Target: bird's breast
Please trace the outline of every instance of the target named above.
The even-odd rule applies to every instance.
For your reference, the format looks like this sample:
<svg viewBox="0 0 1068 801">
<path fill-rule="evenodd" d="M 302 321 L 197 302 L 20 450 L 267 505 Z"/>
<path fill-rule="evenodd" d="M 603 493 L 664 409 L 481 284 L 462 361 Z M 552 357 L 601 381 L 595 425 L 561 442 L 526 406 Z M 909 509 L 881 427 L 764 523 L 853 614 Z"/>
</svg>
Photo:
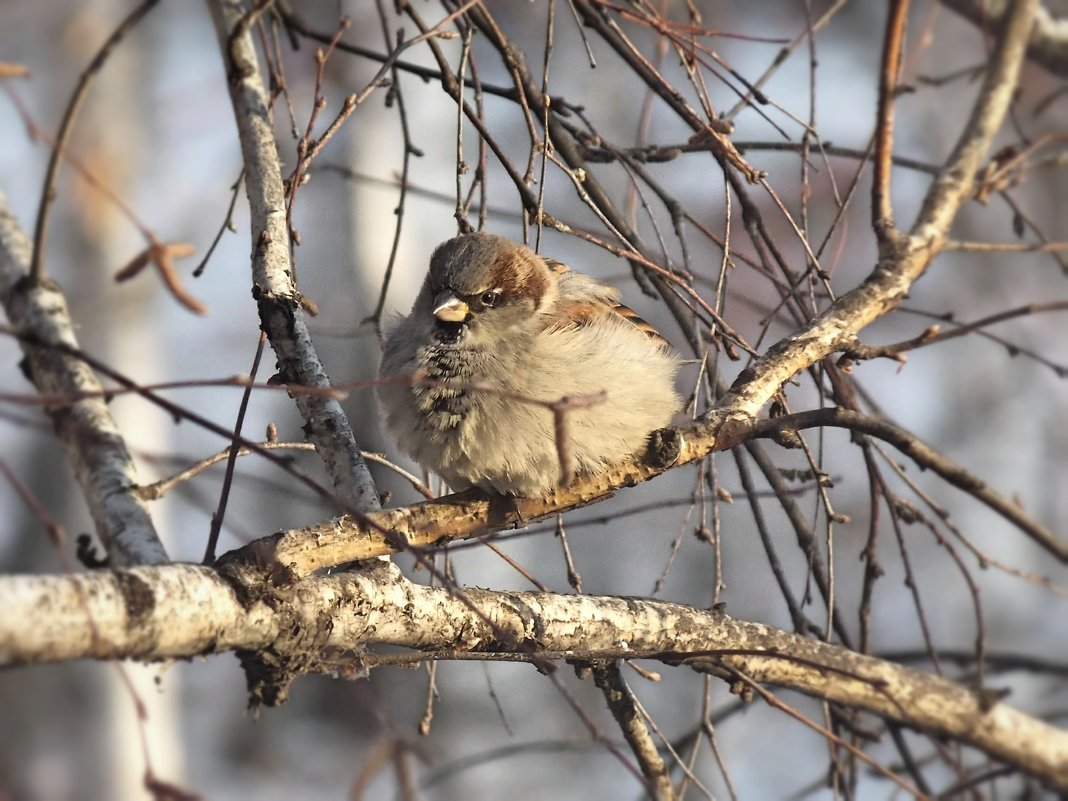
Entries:
<svg viewBox="0 0 1068 801">
<path fill-rule="evenodd" d="M 419 368 L 425 378 L 413 388 L 417 404 L 432 428 L 442 432 L 460 427 L 473 406 L 473 395 L 470 385 L 478 380 L 476 369 L 481 360 L 478 353 L 470 349 L 456 347 L 444 343 L 427 346 L 421 349 L 418 355 Z"/>
</svg>

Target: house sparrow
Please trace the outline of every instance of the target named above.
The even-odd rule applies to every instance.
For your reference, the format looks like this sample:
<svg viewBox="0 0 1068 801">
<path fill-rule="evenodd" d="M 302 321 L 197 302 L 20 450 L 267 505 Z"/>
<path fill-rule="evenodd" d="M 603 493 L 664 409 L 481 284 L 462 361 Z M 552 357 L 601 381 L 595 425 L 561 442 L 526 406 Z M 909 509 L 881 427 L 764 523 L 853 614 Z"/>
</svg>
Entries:
<svg viewBox="0 0 1068 801">
<path fill-rule="evenodd" d="M 565 410 L 568 458 L 577 473 L 593 473 L 641 451 L 650 432 L 667 425 L 681 405 L 673 383 L 680 361 L 670 345 L 647 323 L 617 301 L 618 291 L 507 239 L 485 233 L 461 235 L 440 245 L 431 256 L 429 273 L 409 315 L 398 321 L 385 338 L 378 393 L 388 427 L 404 450 L 423 466 L 440 474 L 455 491 L 475 487 L 521 497 L 540 497 L 555 488 L 562 474 L 553 413 L 544 402 L 603 393 L 602 401 Z"/>
</svg>

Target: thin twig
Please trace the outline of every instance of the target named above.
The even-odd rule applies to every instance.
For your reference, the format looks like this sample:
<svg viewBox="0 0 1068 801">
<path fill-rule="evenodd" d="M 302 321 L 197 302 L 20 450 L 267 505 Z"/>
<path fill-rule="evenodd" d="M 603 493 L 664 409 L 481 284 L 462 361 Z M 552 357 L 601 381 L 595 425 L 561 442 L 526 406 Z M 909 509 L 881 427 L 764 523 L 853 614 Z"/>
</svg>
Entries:
<svg viewBox="0 0 1068 801">
<path fill-rule="evenodd" d="M 60 161 L 64 156 L 73 128 L 75 120 L 93 79 L 118 45 L 158 2 L 158 0 L 145 0 L 129 13 L 107 39 L 82 73 L 66 108 L 57 134 L 54 140 L 38 209 L 31 263 L 29 273 L 33 282 L 40 282 L 44 276 L 44 255 L 51 204 L 55 197 L 55 186 Z"/>
</svg>

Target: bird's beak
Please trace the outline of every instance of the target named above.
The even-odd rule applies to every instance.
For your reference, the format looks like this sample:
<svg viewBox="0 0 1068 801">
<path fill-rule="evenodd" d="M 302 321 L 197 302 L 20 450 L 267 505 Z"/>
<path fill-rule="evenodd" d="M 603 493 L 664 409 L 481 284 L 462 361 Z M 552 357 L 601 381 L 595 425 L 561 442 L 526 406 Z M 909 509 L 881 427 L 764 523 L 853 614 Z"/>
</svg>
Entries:
<svg viewBox="0 0 1068 801">
<path fill-rule="evenodd" d="M 434 298 L 433 314 L 439 321 L 457 323 L 463 322 L 469 314 L 469 306 L 449 290 L 443 290 Z"/>
</svg>

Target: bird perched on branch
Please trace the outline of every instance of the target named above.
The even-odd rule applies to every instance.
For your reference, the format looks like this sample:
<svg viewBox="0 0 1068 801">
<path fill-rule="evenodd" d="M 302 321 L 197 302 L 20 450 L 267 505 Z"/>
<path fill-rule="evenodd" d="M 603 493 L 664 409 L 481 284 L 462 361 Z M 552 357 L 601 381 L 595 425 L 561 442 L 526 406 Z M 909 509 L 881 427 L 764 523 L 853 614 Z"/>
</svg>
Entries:
<svg viewBox="0 0 1068 801">
<path fill-rule="evenodd" d="M 378 393 L 387 425 L 404 451 L 459 490 L 474 487 L 520 497 L 540 497 L 577 474 L 597 472 L 644 449 L 649 433 L 668 424 L 681 405 L 673 384 L 680 362 L 676 353 L 656 330 L 617 300 L 618 291 L 505 238 L 485 233 L 462 234 L 440 245 L 432 254 L 428 275 L 409 315 L 397 321 L 385 338 Z"/>
</svg>

